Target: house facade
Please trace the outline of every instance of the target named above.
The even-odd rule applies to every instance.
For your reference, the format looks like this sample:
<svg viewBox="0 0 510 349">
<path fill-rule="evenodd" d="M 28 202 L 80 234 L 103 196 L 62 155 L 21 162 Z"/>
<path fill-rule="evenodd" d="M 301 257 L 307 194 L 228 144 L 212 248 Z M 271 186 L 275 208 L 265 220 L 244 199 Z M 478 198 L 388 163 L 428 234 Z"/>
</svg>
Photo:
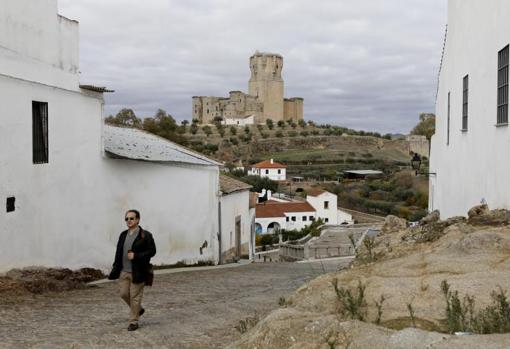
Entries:
<svg viewBox="0 0 510 349">
<path fill-rule="evenodd" d="M 288 167 L 280 163 L 276 162 L 272 159 L 266 160 L 253 165 L 251 169 L 248 173 L 250 175 L 255 175 L 261 177 L 266 177 L 272 180 L 277 181 L 286 181 L 286 168 Z"/>
<path fill-rule="evenodd" d="M 337 200 L 337 195 L 321 189 L 312 189 L 307 191 L 307 195 L 306 199 L 315 209 L 317 213 L 317 218 L 323 219 L 324 223 L 332 225 L 345 224 L 353 224 L 353 220 L 352 215 L 342 210 L 338 209 Z"/>
<path fill-rule="evenodd" d="M 0 272 L 19 267 L 37 266 L 77 268 L 87 266 L 105 269 L 110 268 L 119 232 L 125 229 L 123 217 L 126 210 L 133 208 L 141 210 L 141 225 L 154 234 L 158 252 L 153 262 L 157 264 L 194 263 L 201 260 L 219 262 L 218 238 L 219 176 L 219 163 L 158 137 L 138 130 L 103 126 L 103 88 L 79 84 L 78 23 L 57 15 L 57 0 L 3 0 L 0 9 L 0 92 L 3 97 L 3 111 L 0 116 L 0 199 L 3 203 L 0 218 L 2 229 L 0 244 L 9 247 L 0 253 Z"/>
<path fill-rule="evenodd" d="M 505 0 L 482 1 L 470 0 L 448 0 L 448 26 L 442 64 L 440 73 L 436 103 L 436 133 L 432 138 L 430 163 L 429 210 L 440 210 L 442 218 L 466 214 L 471 207 L 481 203 L 486 203 L 492 208 L 510 208 L 510 186 L 506 177 L 510 170 L 510 164 L 505 150 L 508 146 L 510 139 L 510 131 L 508 122 L 509 76 L 510 12 L 510 3 Z"/>
<path fill-rule="evenodd" d="M 253 216 L 250 211 L 250 190 L 251 186 L 225 175 L 220 175 L 220 192 L 221 192 L 219 213 L 220 219 L 220 235 L 219 239 L 221 252 L 220 263 L 233 262 L 237 261 L 243 257 L 253 257 L 255 247 L 254 242 L 254 223 Z"/>
<path fill-rule="evenodd" d="M 283 202 L 279 201 L 269 200 L 256 205 L 256 209 L 255 230 L 257 234 L 275 233 L 280 230 L 300 230 L 315 221 L 317 216 L 316 211 L 308 202 Z"/>
</svg>

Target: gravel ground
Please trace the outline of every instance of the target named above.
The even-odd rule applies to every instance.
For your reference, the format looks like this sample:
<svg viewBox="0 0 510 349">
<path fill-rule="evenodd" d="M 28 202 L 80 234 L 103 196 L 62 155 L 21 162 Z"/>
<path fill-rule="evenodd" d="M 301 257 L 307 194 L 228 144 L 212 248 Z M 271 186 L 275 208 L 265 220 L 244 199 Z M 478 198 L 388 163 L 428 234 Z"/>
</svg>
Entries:
<svg viewBox="0 0 510 349">
<path fill-rule="evenodd" d="M 324 273 L 333 271 L 348 264 L 344 259 L 323 263 L 260 263 L 244 265 L 234 268 L 187 271 L 170 274 L 156 275 L 154 287 L 145 289 L 143 304 L 147 313 L 140 319 L 140 329 L 134 332 L 127 332 L 128 309 L 119 297 L 116 283 L 107 283 L 81 290 L 39 295 L 23 295 L 7 299 L 0 299 L 0 348 L 221 348 L 240 337 L 240 331 L 235 327 L 248 318 L 261 318 L 277 307 L 280 297 L 286 297 L 304 283 Z"/>
</svg>

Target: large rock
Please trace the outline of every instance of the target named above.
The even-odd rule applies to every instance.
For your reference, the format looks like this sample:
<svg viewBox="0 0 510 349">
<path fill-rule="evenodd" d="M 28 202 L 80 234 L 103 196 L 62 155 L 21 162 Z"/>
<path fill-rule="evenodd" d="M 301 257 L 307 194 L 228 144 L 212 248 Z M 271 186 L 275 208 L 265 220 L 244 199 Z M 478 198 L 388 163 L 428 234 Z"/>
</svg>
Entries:
<svg viewBox="0 0 510 349">
<path fill-rule="evenodd" d="M 469 219 L 468 220 L 469 224 L 479 226 L 495 226 L 510 225 L 510 211 L 503 209 L 489 210 L 487 205 L 480 205 L 476 206 L 469 210 L 468 215 Z"/>
<path fill-rule="evenodd" d="M 385 222 L 381 230 L 381 234 L 385 234 L 397 232 L 399 231 L 407 228 L 407 222 L 405 219 L 397 217 L 397 216 L 390 215 L 386 217 Z"/>
<path fill-rule="evenodd" d="M 440 220 L 440 214 L 439 210 L 434 210 L 434 211 L 430 213 L 426 216 L 420 220 L 419 225 L 425 225 L 437 222 Z"/>
<path fill-rule="evenodd" d="M 401 237 L 406 231 L 379 237 L 378 251 L 381 257 L 377 262 L 322 276 L 299 288 L 287 301 L 287 308 L 275 311 L 229 348 L 251 349 L 310 348 L 324 349 L 335 348 L 465 348 L 510 348 L 510 335 L 452 336 L 440 333 L 447 330 L 444 323 L 446 303 L 441 288 L 441 281 L 446 280 L 451 286 L 451 290 L 457 290 L 461 299 L 467 294 L 475 297 L 475 309 L 479 310 L 492 303 L 491 292 L 501 287 L 507 289 L 510 284 L 510 227 L 474 227 L 465 223 L 465 217 L 427 225 L 446 224 L 437 240 L 426 243 L 403 243 Z M 336 279 L 340 286 L 354 291 L 359 282 L 365 285 L 366 317 L 367 322 L 374 322 L 377 317 L 376 301 L 383 295 L 386 299 L 382 307 L 381 326 L 348 320 L 346 316 L 340 316 L 338 298 L 332 283 Z M 413 307 L 416 326 L 420 329 L 414 329 L 407 304 Z"/>
</svg>

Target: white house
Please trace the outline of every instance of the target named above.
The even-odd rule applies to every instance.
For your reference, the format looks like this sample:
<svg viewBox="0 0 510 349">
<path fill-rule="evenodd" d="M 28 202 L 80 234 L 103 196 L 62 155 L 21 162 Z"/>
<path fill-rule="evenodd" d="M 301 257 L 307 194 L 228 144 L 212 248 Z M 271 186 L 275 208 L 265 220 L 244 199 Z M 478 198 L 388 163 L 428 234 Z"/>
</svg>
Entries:
<svg viewBox="0 0 510 349">
<path fill-rule="evenodd" d="M 254 125 L 255 123 L 255 116 L 253 115 L 249 115 L 242 118 L 225 117 L 223 121 L 223 124 L 229 126 L 233 125 L 243 127 L 249 125 Z"/>
<path fill-rule="evenodd" d="M 251 170 L 249 172 L 250 175 L 254 175 L 262 177 L 266 177 L 272 180 L 277 181 L 286 181 L 286 168 L 288 167 L 280 163 L 276 162 L 272 159 L 269 160 L 266 160 L 258 163 L 252 166 Z"/>
<path fill-rule="evenodd" d="M 317 216 L 315 208 L 307 202 L 283 202 L 268 200 L 263 203 L 257 204 L 256 209 L 255 230 L 257 234 L 273 233 L 281 229 L 288 230 L 300 230 L 315 220 Z"/>
<path fill-rule="evenodd" d="M 252 257 L 254 252 L 254 237 L 255 233 L 253 227 L 254 223 L 252 215 L 250 213 L 250 191 L 251 186 L 243 182 L 237 180 L 225 175 L 220 175 L 220 187 L 221 195 L 219 213 L 221 224 L 220 235 L 221 263 L 232 261 L 237 261 L 243 256 Z"/>
<path fill-rule="evenodd" d="M 317 218 L 323 219 L 326 224 L 334 225 L 341 224 L 353 224 L 352 215 L 342 210 L 338 209 L 337 202 L 337 195 L 321 189 L 316 189 L 314 188 L 307 191 L 307 195 L 306 199 L 315 209 L 317 213 Z"/>
<path fill-rule="evenodd" d="M 0 272 L 16 267 L 37 266 L 91 267 L 108 268 L 111 264 L 119 232 L 124 229 L 123 215 L 127 209 L 134 208 L 141 210 L 141 225 L 154 233 L 158 251 L 154 264 L 171 264 L 180 261 L 191 263 L 203 260 L 217 262 L 219 258 L 218 238 L 219 226 L 218 214 L 219 200 L 219 163 L 155 136 L 136 130 L 103 126 L 103 88 L 79 85 L 78 23 L 57 15 L 57 0 L 3 0 L 0 9 L 0 93 L 2 100 L 0 119 L 0 198 L 5 204 L 0 212 L 1 231 L 0 246 L 9 246 L 0 252 Z"/>
<path fill-rule="evenodd" d="M 492 208 L 510 208 L 510 183 L 507 178 L 510 171 L 510 162 L 506 150 L 510 144 L 510 132 L 508 120 L 509 82 L 510 2 L 506 0 L 481 1 L 477 0 L 448 0 L 448 26 L 436 102 L 436 133 L 432 138 L 430 163 L 429 210 L 440 210 L 442 218 L 466 214 L 470 208 L 484 201 Z"/>
</svg>

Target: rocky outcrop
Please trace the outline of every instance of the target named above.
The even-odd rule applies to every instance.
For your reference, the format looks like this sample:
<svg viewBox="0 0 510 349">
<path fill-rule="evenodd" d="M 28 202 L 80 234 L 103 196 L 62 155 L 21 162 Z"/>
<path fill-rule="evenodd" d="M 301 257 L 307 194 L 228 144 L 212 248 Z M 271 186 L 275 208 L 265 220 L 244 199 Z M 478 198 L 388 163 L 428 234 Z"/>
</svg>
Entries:
<svg viewBox="0 0 510 349">
<path fill-rule="evenodd" d="M 393 232 L 408 228 L 407 227 L 407 222 L 405 219 L 397 217 L 397 216 L 390 215 L 386 217 L 385 222 L 381 230 L 381 234 L 384 234 Z"/>
<path fill-rule="evenodd" d="M 469 219 L 458 217 L 443 221 L 433 218 L 418 227 L 405 229 L 392 218 L 388 219 L 396 229 L 389 231 L 377 237 L 372 252 L 375 262 L 359 263 L 347 270 L 321 276 L 298 289 L 286 302 L 286 308 L 275 311 L 229 348 L 251 349 L 308 348 L 468 348 L 508 348 L 510 334 L 457 336 L 446 334 L 446 301 L 440 286 L 445 279 L 453 290 L 458 291 L 461 299 L 467 294 L 475 297 L 475 311 L 492 304 L 491 293 L 501 287 L 505 290 L 510 286 L 510 226 L 496 226 L 487 219 L 488 225 L 480 226 L 469 223 L 475 215 L 470 215 Z M 365 286 L 362 307 L 366 322 L 354 321 L 339 310 L 343 309 L 333 286 L 335 280 L 342 289 L 354 293 L 359 284 Z M 482 210 L 480 216 L 501 217 L 501 212 Z M 378 308 L 382 295 L 385 299 L 382 306 Z"/>
<path fill-rule="evenodd" d="M 477 226 L 495 226 L 510 225 L 510 211 L 502 209 L 490 210 L 487 205 L 480 205 L 472 208 L 468 213 L 468 217 L 469 224 Z"/>
</svg>

